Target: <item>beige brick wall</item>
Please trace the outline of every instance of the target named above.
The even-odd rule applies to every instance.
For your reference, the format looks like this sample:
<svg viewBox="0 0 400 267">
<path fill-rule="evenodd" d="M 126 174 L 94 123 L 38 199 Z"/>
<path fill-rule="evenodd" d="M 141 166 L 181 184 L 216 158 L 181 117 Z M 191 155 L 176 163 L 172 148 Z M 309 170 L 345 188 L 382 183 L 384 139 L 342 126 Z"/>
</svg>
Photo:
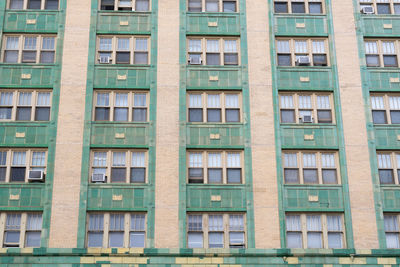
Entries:
<svg viewBox="0 0 400 267">
<path fill-rule="evenodd" d="M 247 9 L 247 24 L 250 96 L 252 147 L 254 201 L 256 248 L 280 248 L 280 240 L 278 206 L 278 194 L 276 168 L 275 151 L 274 121 L 272 88 L 272 82 L 270 58 L 269 41 L 268 6 L 265 0 L 246 1 Z"/>
<path fill-rule="evenodd" d="M 179 228 L 178 224 L 179 204 L 179 20 L 179 1 L 167 1 L 159 0 L 158 29 L 158 53 L 157 86 L 157 103 L 156 158 L 156 193 L 155 198 L 156 202 L 155 219 L 155 247 L 170 248 L 179 247 Z"/>
<path fill-rule="evenodd" d="M 366 131 L 366 122 L 364 112 L 361 83 L 360 69 L 358 55 L 358 48 L 355 29 L 356 29 L 353 13 L 353 8 L 352 1 L 332 1 L 333 8 L 332 12 L 333 16 L 337 61 L 338 65 L 341 102 L 343 114 L 343 121 L 347 162 L 351 208 L 355 247 L 359 249 L 362 248 L 378 248 L 377 230 L 373 194 L 373 189 Z"/>
<path fill-rule="evenodd" d="M 56 146 L 55 168 L 54 179 L 49 247 L 66 248 L 76 247 L 77 242 L 77 238 L 81 169 L 84 113 L 85 103 L 86 82 L 89 34 L 91 11 L 91 1 L 73 0 L 68 0 L 67 6 L 61 83 L 59 113 Z"/>
</svg>

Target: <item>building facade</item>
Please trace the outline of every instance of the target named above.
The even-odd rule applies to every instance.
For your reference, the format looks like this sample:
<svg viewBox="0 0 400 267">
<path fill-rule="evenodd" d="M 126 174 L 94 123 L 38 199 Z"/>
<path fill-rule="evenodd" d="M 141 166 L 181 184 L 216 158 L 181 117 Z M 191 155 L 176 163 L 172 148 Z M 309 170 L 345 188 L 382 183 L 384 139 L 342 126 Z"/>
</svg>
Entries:
<svg viewBox="0 0 400 267">
<path fill-rule="evenodd" d="M 0 257 L 1 265 L 110 265 L 195 267 L 262 266 L 307 266 L 322 267 L 367 265 L 387 267 L 400 265 L 400 66 L 400 0 L 47 0 L 0 0 Z"/>
</svg>

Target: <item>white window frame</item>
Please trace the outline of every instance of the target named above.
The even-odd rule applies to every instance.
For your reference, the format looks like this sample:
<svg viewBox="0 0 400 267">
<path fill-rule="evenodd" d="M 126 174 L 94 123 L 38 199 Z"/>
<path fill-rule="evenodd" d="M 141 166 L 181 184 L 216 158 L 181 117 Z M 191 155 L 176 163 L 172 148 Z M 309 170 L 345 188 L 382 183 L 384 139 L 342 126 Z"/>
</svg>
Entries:
<svg viewBox="0 0 400 267">
<path fill-rule="evenodd" d="M 325 1 L 323 0 L 305 0 L 301 1 L 297 0 L 275 0 L 274 3 L 275 6 L 275 2 L 286 2 L 288 12 L 286 13 L 276 13 L 274 8 L 274 13 L 277 14 L 299 14 L 318 15 L 324 15 L 325 13 Z M 304 2 L 305 8 L 305 12 L 303 13 L 292 13 L 292 5 L 291 5 L 294 1 L 294 3 L 299 2 Z M 310 13 L 309 4 L 312 3 L 321 3 L 322 13 Z"/>
<path fill-rule="evenodd" d="M 148 1 L 149 9 L 150 10 L 144 11 L 136 11 L 136 4 L 137 0 L 131 0 L 131 5 L 132 9 L 130 10 L 124 10 L 122 11 L 127 11 L 144 12 L 151 12 L 151 0 L 146 0 Z M 114 11 L 120 11 L 119 8 L 119 0 L 114 0 Z M 99 5 L 98 9 L 103 12 L 109 12 L 113 10 L 101 10 L 101 0 L 99 0 Z"/>
<path fill-rule="evenodd" d="M 59 7 L 56 9 L 46 9 L 46 6 L 47 0 L 41 0 L 41 8 L 37 10 L 59 10 L 60 7 Z M 35 10 L 37 9 L 28 9 L 28 4 L 29 0 L 23 0 L 23 9 L 21 10 Z M 18 10 L 16 9 L 10 9 L 11 5 L 11 0 L 8 0 L 7 3 L 7 9 L 14 10 Z M 60 5 L 60 0 L 58 0 L 58 5 Z"/>
<path fill-rule="evenodd" d="M 379 183 L 382 185 L 398 185 L 400 184 L 399 179 L 400 179 L 399 175 L 400 171 L 400 162 L 397 162 L 397 156 L 400 157 L 400 152 L 398 151 L 377 151 L 377 159 L 378 165 L 377 163 L 378 169 L 378 176 L 380 181 L 380 176 L 379 171 L 381 170 L 385 171 L 391 170 L 392 172 L 393 183 Z M 389 155 L 390 157 L 390 166 L 380 166 L 379 159 L 380 155 Z"/>
<path fill-rule="evenodd" d="M 373 7 L 374 9 L 374 14 L 381 15 L 391 15 L 389 14 L 395 15 L 399 15 L 400 13 L 395 13 L 395 5 L 399 5 L 399 9 L 400 7 L 400 1 L 398 0 L 386 0 L 386 2 L 374 0 L 359 0 L 359 5 L 361 10 L 364 7 Z M 389 6 L 390 13 L 388 14 L 378 14 L 378 5 L 381 4 L 388 4 Z"/>
<path fill-rule="evenodd" d="M 386 123 L 379 123 L 375 125 L 395 124 L 393 123 L 392 122 L 391 113 L 392 111 L 396 111 L 400 112 L 400 109 L 392 109 L 390 106 L 390 97 L 400 97 L 400 95 L 398 94 L 391 94 L 393 93 L 387 94 L 377 94 L 373 93 L 375 94 L 371 94 L 370 100 L 371 98 L 371 109 L 372 113 L 375 111 L 380 111 L 385 112 L 386 119 Z M 380 97 L 383 99 L 383 103 L 384 107 L 382 108 L 374 108 L 372 104 L 372 98 L 375 97 Z"/>
<path fill-rule="evenodd" d="M 399 66 L 400 50 L 400 40 L 396 39 L 371 39 L 367 38 L 365 39 L 364 40 L 364 45 L 366 61 L 366 65 L 367 67 L 376 68 L 398 68 Z M 396 56 L 397 66 L 385 66 L 384 57 L 385 56 Z M 365 48 L 365 44 L 368 42 L 375 42 L 377 47 L 377 53 L 368 53 Z M 384 53 L 383 46 L 383 42 L 393 42 L 394 44 L 394 53 Z M 367 59 L 368 56 L 375 56 L 379 57 L 379 66 L 368 66 Z"/>
<path fill-rule="evenodd" d="M 223 9 L 223 2 L 236 2 L 236 12 L 233 13 L 237 13 L 239 12 L 239 0 L 216 0 L 214 1 L 218 1 L 218 12 L 227 13 L 231 13 L 233 12 L 224 12 Z M 206 11 L 206 2 L 209 0 L 200 0 L 201 2 L 201 12 L 203 12 L 218 13 L 216 12 Z M 189 11 L 189 1 L 191 0 L 187 0 L 187 8 L 188 12 L 196 12 L 194 11 Z"/>
</svg>

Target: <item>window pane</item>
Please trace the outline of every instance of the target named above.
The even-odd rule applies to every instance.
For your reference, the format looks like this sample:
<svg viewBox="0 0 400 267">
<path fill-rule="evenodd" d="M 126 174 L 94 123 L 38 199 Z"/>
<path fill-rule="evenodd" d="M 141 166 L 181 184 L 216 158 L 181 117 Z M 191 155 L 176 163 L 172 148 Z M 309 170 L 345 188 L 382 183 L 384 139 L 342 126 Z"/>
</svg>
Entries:
<svg viewBox="0 0 400 267">
<path fill-rule="evenodd" d="M 236 53 L 224 53 L 224 65 L 238 65 L 238 54 Z"/>
<path fill-rule="evenodd" d="M 292 2 L 292 13 L 305 13 L 305 6 L 304 2 Z"/>
<path fill-rule="evenodd" d="M 102 108 L 96 107 L 95 112 L 95 120 L 98 121 L 108 121 L 109 119 L 109 115 L 110 111 L 109 108 Z"/>
<path fill-rule="evenodd" d="M 234 1 L 224 1 L 223 4 L 223 12 L 236 12 L 236 2 Z"/>
<path fill-rule="evenodd" d="M 341 248 L 343 247 L 342 242 L 342 234 L 340 233 L 328 233 L 328 247 L 331 248 Z"/>
<path fill-rule="evenodd" d="M 126 182 L 126 169 L 124 168 L 112 168 L 111 171 L 111 182 Z"/>
<path fill-rule="evenodd" d="M 136 4 L 135 11 L 139 11 L 142 12 L 149 11 L 149 0 L 136 0 Z"/>
<path fill-rule="evenodd" d="M 116 55 L 116 64 L 130 64 L 130 52 L 117 52 Z"/>
<path fill-rule="evenodd" d="M 16 120 L 23 121 L 27 121 L 31 120 L 31 108 L 29 107 L 18 107 L 17 110 L 17 115 Z"/>
<path fill-rule="evenodd" d="M 207 53 L 206 56 L 206 61 L 207 65 L 220 65 L 220 54 L 215 54 Z"/>
<path fill-rule="evenodd" d="M 26 168 L 24 167 L 13 167 L 11 168 L 10 181 L 13 182 L 24 182 L 25 180 L 25 172 Z"/>
<path fill-rule="evenodd" d="M 332 115 L 330 110 L 318 110 L 317 113 L 318 119 L 318 123 L 332 123 Z"/>
<path fill-rule="evenodd" d="M 54 57 L 55 53 L 51 51 L 42 51 L 41 53 L 40 62 L 43 63 L 54 63 Z"/>
<path fill-rule="evenodd" d="M 189 183 L 203 183 L 203 169 L 201 168 L 189 168 Z"/>
<path fill-rule="evenodd" d="M 22 56 L 22 62 L 31 63 L 35 63 L 36 61 L 36 51 L 23 51 Z"/>
<path fill-rule="evenodd" d="M 26 232 L 26 237 L 25 246 L 28 247 L 40 247 L 41 232 Z"/>
<path fill-rule="evenodd" d="M 379 60 L 379 56 L 377 55 L 366 55 L 366 62 L 367 66 L 372 67 L 379 67 L 380 65 Z"/>
<path fill-rule="evenodd" d="M 47 0 L 46 3 L 45 9 L 52 10 L 58 10 L 58 0 Z"/>
<path fill-rule="evenodd" d="M 392 124 L 400 124 L 400 111 L 390 111 L 391 121 Z"/>
<path fill-rule="evenodd" d="M 288 13 L 288 6 L 287 2 L 276 2 L 275 1 L 274 6 L 275 13 Z"/>
<path fill-rule="evenodd" d="M 0 108 L 0 119 L 11 119 L 12 112 L 12 108 Z"/>
<path fill-rule="evenodd" d="M 390 5 L 389 3 L 387 4 L 377 4 L 377 13 L 380 14 L 388 14 L 392 13 L 390 11 Z"/>
<path fill-rule="evenodd" d="M 394 13 L 396 14 L 400 14 L 400 4 L 394 4 Z"/>
<path fill-rule="evenodd" d="M 378 111 L 374 110 L 376 111 L 372 111 L 373 123 L 376 124 L 387 124 L 386 113 L 386 111 Z"/>
<path fill-rule="evenodd" d="M 41 0 L 28 0 L 28 9 L 41 9 Z"/>
<path fill-rule="evenodd" d="M 130 178 L 131 183 L 144 183 L 145 181 L 145 173 L 146 169 L 144 168 L 131 168 L 131 180 Z"/>
<path fill-rule="evenodd" d="M 281 110 L 281 122 L 284 123 L 295 123 L 295 111 L 293 110 Z"/>
<path fill-rule="evenodd" d="M 210 122 L 221 122 L 221 110 L 219 109 L 207 109 L 207 121 Z"/>
<path fill-rule="evenodd" d="M 298 169 L 286 169 L 285 167 L 284 172 L 285 183 L 299 183 L 299 173 Z"/>
<path fill-rule="evenodd" d="M 219 6 L 219 1 L 217 0 L 206 0 L 206 11 L 209 12 L 218 12 L 219 10 L 218 4 Z"/>
<path fill-rule="evenodd" d="M 315 55 L 314 53 L 313 58 L 313 65 L 316 66 L 327 66 L 327 56 L 325 55 Z"/>
<path fill-rule="evenodd" d="M 208 171 L 208 182 L 211 183 L 222 183 L 222 169 L 213 168 L 209 168 Z"/>
<path fill-rule="evenodd" d="M 208 236 L 209 238 L 209 248 L 223 248 L 224 246 L 223 237 L 223 233 L 216 233 L 210 232 Z"/>
<path fill-rule="evenodd" d="M 17 63 L 18 61 L 18 51 L 5 51 L 4 60 L 5 63 Z"/>
<path fill-rule="evenodd" d="M 228 168 L 227 171 L 227 182 L 230 183 L 241 183 L 241 169 L 236 169 Z"/>
<path fill-rule="evenodd" d="M 393 173 L 393 171 L 391 170 L 380 169 L 379 172 L 380 183 L 383 184 L 394 184 Z"/>
<path fill-rule="evenodd" d="M 135 52 L 134 55 L 134 64 L 148 64 L 148 53 L 146 52 Z"/>
<path fill-rule="evenodd" d="M 189 0 L 189 6 L 188 10 L 192 12 L 201 12 L 202 10 L 202 0 Z"/>
<path fill-rule="evenodd" d="M 115 108 L 114 111 L 114 121 L 128 121 L 128 108 Z"/>
<path fill-rule="evenodd" d="M 307 238 L 308 248 L 322 248 L 322 237 L 321 233 L 308 232 L 307 234 Z"/>
<path fill-rule="evenodd" d="M 124 235 L 124 233 L 122 232 L 110 232 L 109 235 L 109 247 L 123 247 Z"/>
<path fill-rule="evenodd" d="M 320 3 L 309 3 L 309 13 L 312 14 L 322 14 L 322 4 Z"/>
<path fill-rule="evenodd" d="M 9 243 L 13 244 L 11 243 L 18 244 L 19 242 L 20 236 L 20 232 L 18 231 L 8 231 L 6 232 L 5 233 L 5 238 L 4 236 L 5 241 L 3 242 L 8 243 Z M 6 246 L 7 248 L 7 245 Z"/>
<path fill-rule="evenodd" d="M 323 183 L 326 184 L 337 184 L 337 177 L 336 170 L 322 170 L 322 175 Z"/>
<path fill-rule="evenodd" d="M 303 173 L 304 183 L 318 183 L 318 177 L 317 170 L 315 169 L 303 169 Z"/>
<path fill-rule="evenodd" d="M 302 235 L 301 233 L 289 232 L 287 234 L 287 247 L 290 248 L 302 248 Z"/>
<path fill-rule="evenodd" d="M 384 66 L 387 67 L 397 67 L 398 65 L 397 60 L 397 56 L 395 55 L 385 55 L 383 56 Z"/>
<path fill-rule="evenodd" d="M 103 232 L 89 232 L 88 235 L 88 247 L 102 247 L 103 237 Z"/>
<path fill-rule="evenodd" d="M 244 233 L 242 232 L 230 232 L 229 235 L 230 248 L 244 248 Z"/>
<path fill-rule="evenodd" d="M 143 232 L 131 232 L 130 235 L 130 243 L 129 247 L 144 247 L 145 243 L 145 233 Z"/>
<path fill-rule="evenodd" d="M 226 122 L 239 122 L 240 120 L 239 109 L 226 109 Z"/>
<path fill-rule="evenodd" d="M 0 167 L 0 182 L 4 182 L 6 178 L 6 172 L 7 168 L 5 167 Z"/>
<path fill-rule="evenodd" d="M 101 0 L 101 10 L 114 10 L 114 0 Z"/>
<path fill-rule="evenodd" d="M 391 249 L 395 248 L 400 248 L 399 239 L 399 237 L 397 233 L 386 233 L 386 238 L 387 248 Z"/>
<path fill-rule="evenodd" d="M 50 108 L 48 107 L 38 107 L 36 108 L 35 119 L 37 121 L 49 121 L 50 115 Z"/>
<path fill-rule="evenodd" d="M 195 109 L 191 108 L 190 110 L 189 108 L 189 122 L 203 122 L 203 110 L 201 109 Z"/>
<path fill-rule="evenodd" d="M 289 55 L 284 55 L 280 54 L 279 56 L 278 54 L 278 66 L 291 66 L 291 56 Z"/>
<path fill-rule="evenodd" d="M 203 248 L 203 234 L 201 233 L 195 233 L 191 232 L 189 233 L 188 234 L 188 248 Z"/>
<path fill-rule="evenodd" d="M 24 0 L 11 0 L 10 3 L 10 9 L 23 9 L 23 4 Z"/>
</svg>

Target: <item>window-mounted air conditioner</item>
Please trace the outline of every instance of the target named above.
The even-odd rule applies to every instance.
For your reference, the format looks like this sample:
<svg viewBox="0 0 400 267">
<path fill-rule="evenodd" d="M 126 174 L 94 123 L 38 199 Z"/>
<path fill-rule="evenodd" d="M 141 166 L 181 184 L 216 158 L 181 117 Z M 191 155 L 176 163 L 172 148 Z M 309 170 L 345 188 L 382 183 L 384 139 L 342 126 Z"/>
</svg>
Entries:
<svg viewBox="0 0 400 267">
<path fill-rule="evenodd" d="M 97 183 L 104 183 L 106 182 L 106 178 L 105 174 L 94 174 L 93 172 L 91 179 L 92 182 Z"/>
<path fill-rule="evenodd" d="M 303 123 L 312 123 L 313 121 L 313 119 L 311 115 L 305 115 L 301 117 Z"/>
<path fill-rule="evenodd" d="M 100 56 L 99 59 L 99 63 L 104 64 L 110 64 L 111 62 L 111 58 L 108 56 Z"/>
<path fill-rule="evenodd" d="M 309 65 L 310 63 L 310 57 L 308 56 L 301 56 L 297 58 L 296 61 L 297 65 Z"/>
<path fill-rule="evenodd" d="M 371 6 L 364 6 L 363 8 L 362 6 L 361 13 L 366 14 L 374 14 L 374 8 Z"/>
<path fill-rule="evenodd" d="M 189 60 L 189 64 L 192 65 L 201 65 L 202 63 L 202 59 L 199 57 L 190 57 Z"/>
<path fill-rule="evenodd" d="M 41 170 L 31 170 L 29 171 L 28 180 L 30 182 L 36 182 L 34 181 L 43 182 L 44 180 L 44 176 L 45 176 L 43 171 Z"/>
</svg>

